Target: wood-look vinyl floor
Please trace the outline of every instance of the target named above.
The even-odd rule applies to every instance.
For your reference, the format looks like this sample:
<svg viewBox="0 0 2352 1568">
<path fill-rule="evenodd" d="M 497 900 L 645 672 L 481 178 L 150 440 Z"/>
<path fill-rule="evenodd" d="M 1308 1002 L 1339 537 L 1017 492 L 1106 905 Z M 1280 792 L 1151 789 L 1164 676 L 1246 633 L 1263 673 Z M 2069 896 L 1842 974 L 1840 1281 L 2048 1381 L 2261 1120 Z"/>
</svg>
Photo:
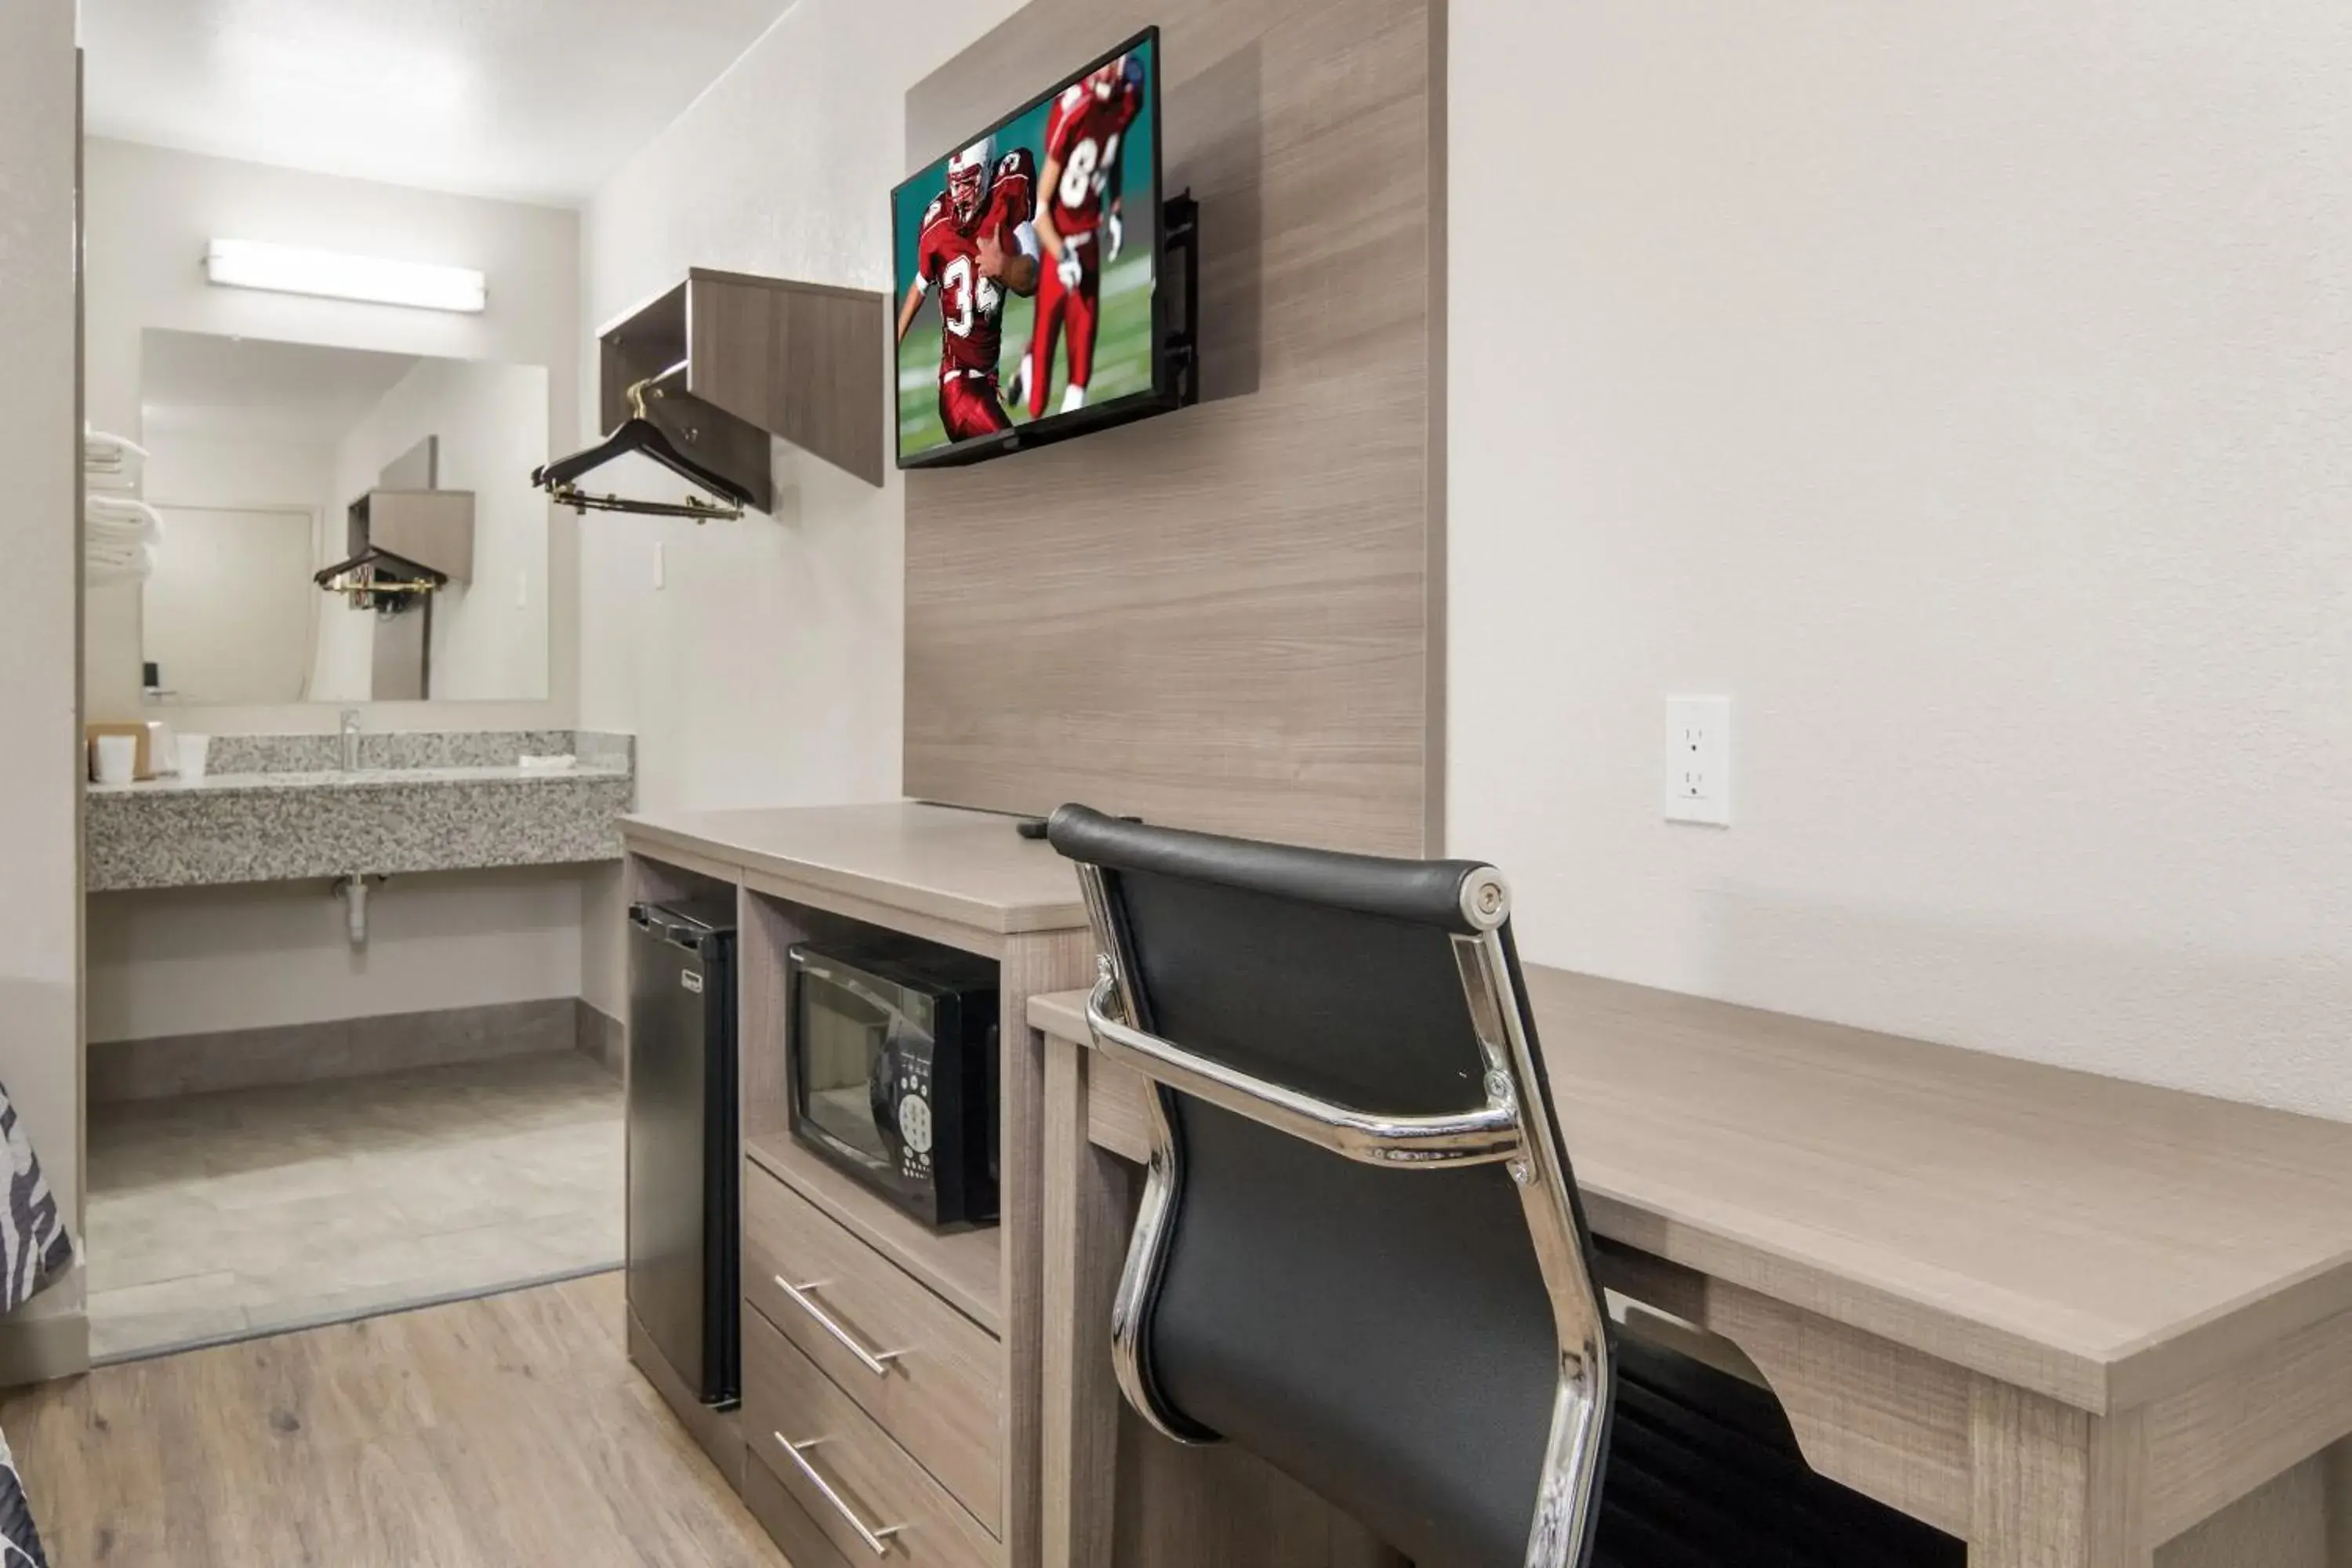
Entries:
<svg viewBox="0 0 2352 1568">
<path fill-rule="evenodd" d="M 625 1357 L 623 1278 L 615 1274 L 101 1369 L 88 1377 L 9 1393 L 0 1411 L 52 1563 L 66 1568 L 789 1568 L 782 1557 Z"/>
</svg>

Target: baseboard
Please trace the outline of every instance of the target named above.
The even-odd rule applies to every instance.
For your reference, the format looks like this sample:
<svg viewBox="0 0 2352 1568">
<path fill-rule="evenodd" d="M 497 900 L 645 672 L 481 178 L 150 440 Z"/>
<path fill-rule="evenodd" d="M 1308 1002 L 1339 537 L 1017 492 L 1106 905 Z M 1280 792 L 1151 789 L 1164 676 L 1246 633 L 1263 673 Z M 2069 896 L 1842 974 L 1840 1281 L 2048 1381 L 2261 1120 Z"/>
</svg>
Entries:
<svg viewBox="0 0 2352 1568">
<path fill-rule="evenodd" d="M 135 1040 L 90 1043 L 88 1053 L 88 1100 L 93 1104 L 160 1098 L 215 1090 L 368 1076 L 415 1068 L 580 1048 L 580 1014 L 578 999 L 567 997 L 307 1024 Z"/>
<path fill-rule="evenodd" d="M 604 1013 L 582 997 L 577 1004 L 577 1044 L 579 1049 L 617 1075 L 622 1071 L 625 1050 L 625 1028 L 621 1021 Z"/>
<path fill-rule="evenodd" d="M 488 1286 L 438 1292 L 385 1302 L 173 1343 L 113 1353 L 89 1362 L 91 1367 L 119 1365 L 278 1336 L 310 1332 L 319 1329 L 423 1310 L 462 1302 L 536 1290 L 572 1280 L 620 1271 L 623 1263 L 602 1262 L 527 1277 Z"/>
<path fill-rule="evenodd" d="M 0 1320 L 0 1387 L 11 1388 L 82 1374 L 90 1369 L 90 1332 L 86 1310 L 79 1310 L 35 1316 L 27 1312 Z"/>
</svg>

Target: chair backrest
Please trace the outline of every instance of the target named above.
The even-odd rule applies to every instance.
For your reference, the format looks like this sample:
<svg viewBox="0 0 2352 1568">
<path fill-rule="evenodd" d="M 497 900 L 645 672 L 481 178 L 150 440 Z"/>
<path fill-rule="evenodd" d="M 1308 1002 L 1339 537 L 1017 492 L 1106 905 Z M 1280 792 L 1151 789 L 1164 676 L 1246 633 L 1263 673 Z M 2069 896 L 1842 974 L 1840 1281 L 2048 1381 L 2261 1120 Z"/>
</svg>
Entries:
<svg viewBox="0 0 2352 1568">
<path fill-rule="evenodd" d="M 1154 1152 L 1114 1320 L 1119 1378 L 1131 1404 L 1160 1430 L 1184 1442 L 1232 1438 L 1347 1508 L 1423 1568 L 1571 1568 L 1588 1559 L 1614 1397 L 1611 1327 L 1592 1275 L 1588 1235 L 1523 998 L 1502 878 L 1477 863 L 1385 860 L 1149 827 L 1066 805 L 1048 826 L 1052 844 L 1078 864 L 1105 968 L 1088 1008 L 1099 1051 L 1155 1080 Z"/>
</svg>

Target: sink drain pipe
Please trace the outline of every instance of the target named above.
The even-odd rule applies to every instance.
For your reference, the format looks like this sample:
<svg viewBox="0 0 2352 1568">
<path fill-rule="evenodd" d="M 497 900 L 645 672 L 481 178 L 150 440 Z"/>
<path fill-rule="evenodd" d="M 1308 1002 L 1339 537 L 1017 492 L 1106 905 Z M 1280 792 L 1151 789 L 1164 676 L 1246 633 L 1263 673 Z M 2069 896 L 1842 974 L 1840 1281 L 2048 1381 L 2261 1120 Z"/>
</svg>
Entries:
<svg viewBox="0 0 2352 1568">
<path fill-rule="evenodd" d="M 346 903 L 348 940 L 352 947 L 364 947 L 368 939 L 368 917 L 369 886 L 372 881 L 379 884 L 388 880 L 385 877 L 355 872 L 335 882 L 332 891 Z"/>
</svg>

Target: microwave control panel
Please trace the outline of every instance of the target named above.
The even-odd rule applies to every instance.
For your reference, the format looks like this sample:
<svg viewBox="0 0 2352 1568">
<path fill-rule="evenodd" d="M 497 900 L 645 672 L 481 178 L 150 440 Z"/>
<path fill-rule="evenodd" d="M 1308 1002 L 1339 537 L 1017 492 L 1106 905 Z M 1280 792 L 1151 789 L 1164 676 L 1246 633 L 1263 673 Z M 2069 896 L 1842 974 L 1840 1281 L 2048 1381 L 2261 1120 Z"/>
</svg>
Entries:
<svg viewBox="0 0 2352 1568">
<path fill-rule="evenodd" d="M 930 1062 L 900 1055 L 898 1065 L 894 1116 L 902 1144 L 902 1173 L 910 1178 L 926 1179 L 930 1175 L 933 1142 L 933 1122 L 930 1100 Z"/>
</svg>

